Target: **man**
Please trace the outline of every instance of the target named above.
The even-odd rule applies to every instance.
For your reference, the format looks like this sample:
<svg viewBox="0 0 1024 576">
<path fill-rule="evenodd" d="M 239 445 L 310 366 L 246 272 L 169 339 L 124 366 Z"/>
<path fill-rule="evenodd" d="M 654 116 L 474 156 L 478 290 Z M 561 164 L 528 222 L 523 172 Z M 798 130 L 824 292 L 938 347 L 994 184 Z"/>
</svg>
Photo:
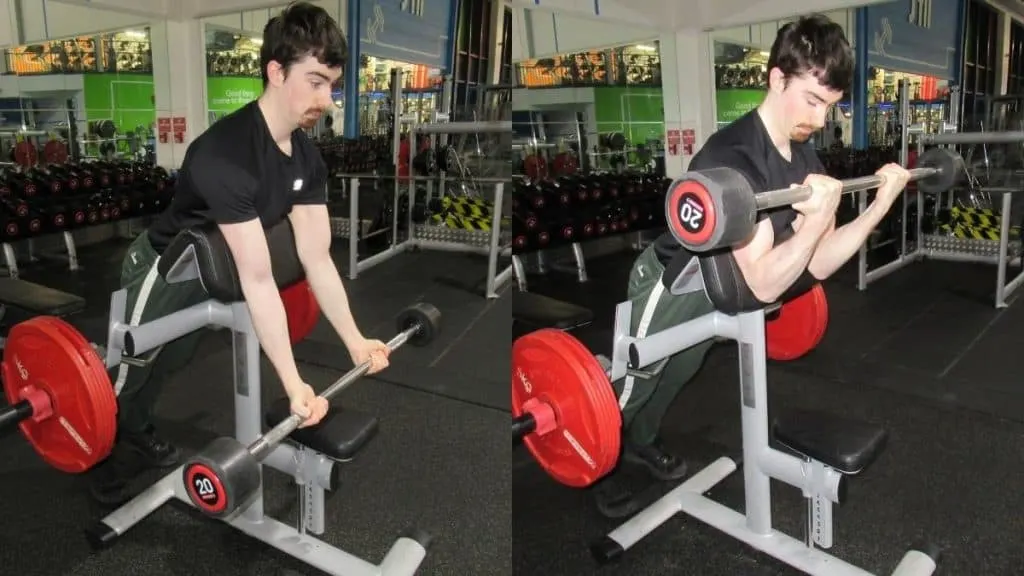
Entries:
<svg viewBox="0 0 1024 576">
<path fill-rule="evenodd" d="M 829 277 L 855 254 L 900 195 L 910 174 L 897 164 L 886 165 L 877 172 L 884 180 L 872 204 L 859 218 L 837 229 L 834 214 L 841 196 L 841 183 L 827 176 L 809 137 L 824 126 L 829 108 L 839 101 L 852 80 L 853 54 L 841 28 L 822 15 L 804 17 L 781 28 L 769 53 L 769 90 L 759 107 L 711 136 L 689 166 L 690 171 L 728 166 L 743 173 L 757 192 L 804 183 L 813 189 L 810 199 L 782 209 L 762 212 L 756 229 L 751 237 L 730 251 L 752 293 L 764 304 L 775 302 L 803 275 L 810 274 L 821 281 Z M 673 400 L 700 367 L 712 342 L 708 341 L 674 356 L 654 380 L 635 380 L 630 376 L 614 383 L 623 410 L 624 434 L 623 460 L 639 465 L 657 480 L 675 481 L 687 476 L 687 463 L 664 448 L 658 438 L 662 420 Z M 713 311 L 703 292 L 676 296 L 666 292 L 673 279 L 662 275 L 670 261 L 676 266 L 693 257 L 666 232 L 639 256 L 632 269 L 627 296 L 633 303 L 632 334 L 642 338 Z M 612 474 L 594 489 L 600 511 L 617 518 L 633 513 L 640 505 Z"/>
<path fill-rule="evenodd" d="M 205 300 L 206 296 L 198 281 L 168 286 L 157 274 L 157 261 L 179 230 L 217 224 L 233 256 L 255 331 L 287 394 L 293 412 L 305 418 L 302 426 L 313 426 L 325 416 L 329 405 L 300 376 L 291 350 L 285 310 L 273 277 L 265 231 L 289 217 L 294 228 L 296 247 L 309 283 L 324 314 L 340 336 L 355 364 L 370 360 L 372 374 L 388 366 L 388 349 L 384 343 L 363 337 L 352 316 L 344 286 L 329 251 L 332 238 L 326 205 L 327 166 L 306 133 L 332 105 L 331 88 L 340 78 L 348 47 L 335 21 L 320 7 L 299 1 L 266 24 L 260 58 L 265 91 L 257 100 L 221 119 L 190 144 L 180 170 L 175 194 L 169 207 L 130 247 L 121 268 L 121 285 L 129 290 L 128 320 L 135 326 Z M 202 335 L 196 332 L 165 346 L 152 368 L 120 366 L 111 375 L 119 401 L 119 439 L 112 456 L 92 472 L 92 495 L 103 504 L 118 504 L 129 497 L 128 482 L 143 467 L 175 467 L 180 452 L 153 432 L 152 410 L 167 374 L 185 365 L 193 355 Z M 201 399 L 203 386 L 231 386 L 228 380 L 199 383 L 195 394 Z"/>
</svg>

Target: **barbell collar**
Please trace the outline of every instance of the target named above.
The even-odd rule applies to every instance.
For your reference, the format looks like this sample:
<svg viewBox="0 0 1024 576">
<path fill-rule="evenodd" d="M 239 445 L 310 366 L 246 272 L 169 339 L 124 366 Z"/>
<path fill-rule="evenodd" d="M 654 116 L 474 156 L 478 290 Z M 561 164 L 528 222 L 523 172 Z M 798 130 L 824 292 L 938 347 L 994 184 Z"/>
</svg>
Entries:
<svg viewBox="0 0 1024 576">
<path fill-rule="evenodd" d="M 247 449 L 257 461 L 262 461 L 280 442 L 297 429 L 304 419 L 295 414 L 291 415 L 255 441 Z M 320 394 L 322 398 L 329 401 L 340 392 L 365 375 L 371 367 L 371 361 L 365 361 L 345 374 Z M 393 351 L 405 344 L 408 340 L 420 330 L 420 324 L 415 324 L 392 338 L 387 344 L 388 350 Z"/>
<path fill-rule="evenodd" d="M 801 185 L 796 187 L 772 190 L 755 194 L 755 202 L 758 211 L 788 206 L 808 200 L 812 194 L 812 188 L 808 185 Z M 883 184 L 884 178 L 878 175 L 871 175 L 841 180 L 843 194 L 860 192 L 877 188 Z M 937 174 L 939 169 L 927 167 L 925 168 L 916 168 L 909 170 L 911 182 Z"/>
</svg>

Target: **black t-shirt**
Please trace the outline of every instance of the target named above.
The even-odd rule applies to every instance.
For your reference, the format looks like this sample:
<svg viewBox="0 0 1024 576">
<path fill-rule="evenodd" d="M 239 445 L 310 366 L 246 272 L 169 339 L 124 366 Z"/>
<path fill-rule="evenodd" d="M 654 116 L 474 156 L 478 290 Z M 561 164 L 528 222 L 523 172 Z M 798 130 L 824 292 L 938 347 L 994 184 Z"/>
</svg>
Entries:
<svg viewBox="0 0 1024 576">
<path fill-rule="evenodd" d="M 713 134 L 689 164 L 689 170 L 699 170 L 720 167 L 728 167 L 737 170 L 746 176 L 753 190 L 759 192 L 783 188 L 803 182 L 807 175 L 814 173 L 824 174 L 825 170 L 811 142 L 791 142 L 791 162 L 785 159 L 773 143 L 763 122 L 755 109 Z M 789 236 L 789 228 L 797 214 L 792 208 L 786 207 L 759 213 L 758 221 L 770 217 L 775 233 L 776 242 Z M 685 250 L 667 231 L 655 241 L 654 248 L 661 263 L 666 264 Z"/>
<path fill-rule="evenodd" d="M 189 228 L 217 224 L 239 223 L 259 218 L 265 230 L 284 220 L 296 204 L 326 204 L 327 168 L 318 150 L 302 129 L 292 132 L 292 156 L 286 156 L 274 141 L 257 102 L 253 101 L 235 112 L 220 119 L 190 144 L 179 172 L 174 195 L 169 207 L 154 221 L 147 231 L 151 243 L 158 254 L 162 252 L 179 231 Z"/>
</svg>

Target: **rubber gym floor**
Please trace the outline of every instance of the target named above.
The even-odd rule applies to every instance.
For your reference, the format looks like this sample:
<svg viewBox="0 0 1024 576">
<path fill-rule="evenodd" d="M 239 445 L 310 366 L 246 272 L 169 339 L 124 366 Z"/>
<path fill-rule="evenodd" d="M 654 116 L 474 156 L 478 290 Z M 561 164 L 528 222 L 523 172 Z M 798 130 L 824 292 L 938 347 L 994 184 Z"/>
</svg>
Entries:
<svg viewBox="0 0 1024 576">
<path fill-rule="evenodd" d="M 888 447 L 868 470 L 850 479 L 848 503 L 835 510 L 835 554 L 876 574 L 889 574 L 905 551 L 916 542 L 933 541 L 944 548 L 938 574 L 962 576 L 1018 575 L 1024 570 L 1024 494 L 1017 487 L 1024 470 L 1024 392 L 1019 375 L 1024 371 L 1024 309 L 1019 302 L 999 311 L 993 307 L 995 267 L 927 262 L 913 265 L 857 291 L 855 269 L 844 270 L 826 284 L 831 315 L 826 339 L 813 353 L 795 362 L 769 364 L 769 388 L 773 407 L 790 406 L 840 414 L 880 424 L 889 430 Z M 625 553 L 619 562 L 600 569 L 589 555 L 588 544 L 621 524 L 599 516 L 589 491 L 560 486 L 546 476 L 521 447 L 513 452 L 513 573 L 551 576 L 585 574 L 731 576 L 789 575 L 797 572 L 691 518 L 678 515 Z M 713 349 L 700 373 L 679 396 L 662 426 L 664 442 L 688 458 L 693 472 L 721 455 L 735 455 L 741 450 L 736 344 L 720 344 Z M 531 290 L 592 307 L 596 322 L 575 333 L 596 353 L 610 354 L 614 304 L 623 298 L 633 253 L 588 261 L 589 283 L 580 286 L 572 276 L 555 273 L 531 279 Z M 773 518 L 776 528 L 801 539 L 805 515 L 804 501 L 795 489 L 773 481 Z M 709 496 L 742 512 L 742 473 L 727 478 Z M 636 489 L 653 501 L 673 485 L 648 485 L 629 472 Z"/>
<path fill-rule="evenodd" d="M 378 415 L 380 432 L 351 462 L 342 465 L 340 489 L 328 496 L 325 541 L 377 563 L 403 529 L 411 525 L 427 530 L 436 538 L 419 573 L 441 575 L 507 575 L 512 548 L 510 529 L 511 502 L 508 448 L 509 298 L 487 300 L 454 287 L 453 280 L 467 286 L 479 282 L 485 272 L 485 260 L 446 253 L 420 252 L 399 256 L 346 283 L 358 323 L 368 335 L 386 340 L 394 334 L 394 315 L 415 300 L 433 303 L 443 313 L 443 331 L 429 347 L 396 350 L 389 371 L 354 383 L 333 404 Z M 3 520 L 0 573 L 31 575 L 295 575 L 321 573 L 181 504 L 169 503 L 132 529 L 108 550 L 92 552 L 82 531 L 104 514 L 88 497 L 83 478 L 49 469 L 16 432 L 0 442 L 0 516 Z M 158 429 L 191 453 L 215 437 L 233 434 L 232 360 L 228 333 L 210 331 L 196 360 L 168 383 L 158 408 Z M 104 340 L 110 292 L 115 289 L 125 243 L 80 250 L 84 270 L 69 275 L 66 265 L 27 266 L 21 277 L 87 297 L 89 310 L 69 320 L 94 342 Z M 301 374 L 316 388 L 322 390 L 352 366 L 345 351 L 325 321 L 296 351 Z M 298 496 L 291 479 L 269 468 L 264 475 L 267 513 L 292 524 Z M 283 395 L 270 365 L 263 362 L 264 404 Z M 148 474 L 139 485 L 151 484 L 160 474 Z M 337 262 L 347 262 L 346 254 L 337 254 Z"/>
</svg>

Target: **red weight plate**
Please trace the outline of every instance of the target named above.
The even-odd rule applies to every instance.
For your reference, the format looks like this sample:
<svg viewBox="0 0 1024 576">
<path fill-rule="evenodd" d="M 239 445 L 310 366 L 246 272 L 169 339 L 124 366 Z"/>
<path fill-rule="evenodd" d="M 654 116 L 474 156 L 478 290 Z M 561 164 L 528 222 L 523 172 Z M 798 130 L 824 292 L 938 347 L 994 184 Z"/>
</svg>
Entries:
<svg viewBox="0 0 1024 576">
<path fill-rule="evenodd" d="M 38 163 L 38 151 L 32 143 L 25 141 L 20 141 L 15 146 L 15 162 L 26 169 L 34 166 Z"/>
<path fill-rule="evenodd" d="M 116 415 L 118 411 L 118 405 L 116 395 L 106 367 L 105 359 L 100 357 L 99 354 L 89 341 L 74 327 L 59 317 L 43 317 L 37 318 L 58 330 L 75 346 L 82 358 L 91 369 L 91 373 L 82 372 L 89 377 L 89 384 L 94 387 L 93 397 L 97 399 L 97 407 L 115 415 L 115 417 L 103 420 L 105 433 L 97 436 L 110 439 L 110 444 L 105 448 L 108 452 L 112 449 L 116 436 Z"/>
<path fill-rule="evenodd" d="M 616 422 L 615 426 L 601 427 L 603 437 L 600 445 L 605 448 L 602 452 L 605 457 L 604 468 L 610 471 L 614 469 L 619 459 L 621 448 L 621 410 L 613 388 L 604 369 L 591 352 L 580 342 L 572 336 L 561 331 L 556 331 L 558 335 L 553 337 L 563 340 L 567 349 L 571 348 L 582 364 L 586 367 L 591 378 L 591 382 L 604 382 L 608 385 L 588 387 L 587 393 L 594 406 L 601 408 L 601 420 L 607 422 Z"/>
<path fill-rule="evenodd" d="M 293 345 L 303 341 L 314 329 L 319 319 L 320 311 L 314 294 L 307 281 L 303 280 L 281 291 L 281 297 L 287 313 L 290 339 Z"/>
<path fill-rule="evenodd" d="M 114 395 L 111 387 L 97 387 L 94 380 L 94 370 L 82 356 L 74 343 L 46 320 L 33 319 L 16 325 L 11 329 L 4 347 L 3 376 L 5 393 L 10 402 L 16 401 L 22 388 L 31 387 L 44 391 L 51 399 L 54 415 L 41 422 L 26 421 L 19 425 L 23 434 L 47 464 L 67 473 L 81 473 L 91 468 L 109 454 L 116 428 L 116 409 L 109 409 Z"/>
<path fill-rule="evenodd" d="M 826 295 L 822 286 L 818 283 L 811 290 L 783 304 L 776 317 L 766 323 L 766 351 L 768 359 L 780 361 L 790 361 L 800 358 L 815 348 L 822 340 L 826 331 L 828 322 L 828 307 Z"/>
<path fill-rule="evenodd" d="M 539 180 L 545 178 L 547 175 L 547 164 L 545 158 L 535 155 L 529 155 L 524 160 L 524 170 L 527 176 L 532 180 Z"/>
<path fill-rule="evenodd" d="M 710 241 L 714 234 L 717 221 L 714 200 L 704 185 L 697 181 L 684 179 L 676 182 L 669 191 L 667 195 L 667 209 L 668 224 L 674 236 L 689 246 L 697 247 Z"/>
<path fill-rule="evenodd" d="M 567 152 L 563 152 L 556 155 L 553 161 L 553 172 L 558 175 L 567 175 L 574 174 L 578 169 L 578 164 L 575 157 L 571 154 Z"/>
<path fill-rule="evenodd" d="M 68 154 L 66 145 L 62 141 L 56 140 L 48 140 L 44 146 L 43 153 L 45 161 L 49 164 L 64 164 L 67 160 Z"/>
<path fill-rule="evenodd" d="M 97 401 L 96 408 L 98 412 L 113 413 L 115 417 L 110 419 L 103 418 L 101 424 L 97 431 L 96 436 L 99 440 L 109 439 L 109 444 L 99 444 L 96 449 L 100 453 L 112 451 L 117 431 L 116 425 L 116 415 L 118 410 L 116 396 L 112 393 L 113 387 L 105 370 L 97 371 L 96 367 L 98 362 L 102 362 L 92 347 L 77 330 L 58 318 L 52 317 L 38 317 L 39 321 L 47 322 L 50 327 L 61 332 L 76 348 L 83 361 L 89 366 L 89 370 L 83 371 L 84 381 L 90 393 Z"/>
<path fill-rule="evenodd" d="M 524 403 L 533 398 L 546 403 L 554 409 L 558 428 L 542 437 L 532 433 L 523 439 L 528 449 L 543 469 L 560 483 L 576 487 L 587 487 L 610 472 L 618 458 L 620 447 L 621 416 L 611 385 L 596 358 L 576 339 L 558 330 L 544 329 L 526 335 L 516 340 L 512 350 L 512 404 L 514 417 L 521 416 Z"/>
<path fill-rule="evenodd" d="M 109 453 L 112 449 L 116 438 L 118 405 L 108 373 L 105 367 L 105 360 L 100 357 L 90 342 L 75 328 L 60 318 L 48 316 L 41 316 L 34 319 L 61 333 L 77 350 L 81 359 L 89 368 L 82 372 L 91 397 L 96 400 L 96 409 L 98 414 L 112 414 L 111 418 L 102 418 L 96 435 L 97 441 L 110 440 L 105 444 L 99 444 L 96 450 L 100 453 Z"/>
</svg>

